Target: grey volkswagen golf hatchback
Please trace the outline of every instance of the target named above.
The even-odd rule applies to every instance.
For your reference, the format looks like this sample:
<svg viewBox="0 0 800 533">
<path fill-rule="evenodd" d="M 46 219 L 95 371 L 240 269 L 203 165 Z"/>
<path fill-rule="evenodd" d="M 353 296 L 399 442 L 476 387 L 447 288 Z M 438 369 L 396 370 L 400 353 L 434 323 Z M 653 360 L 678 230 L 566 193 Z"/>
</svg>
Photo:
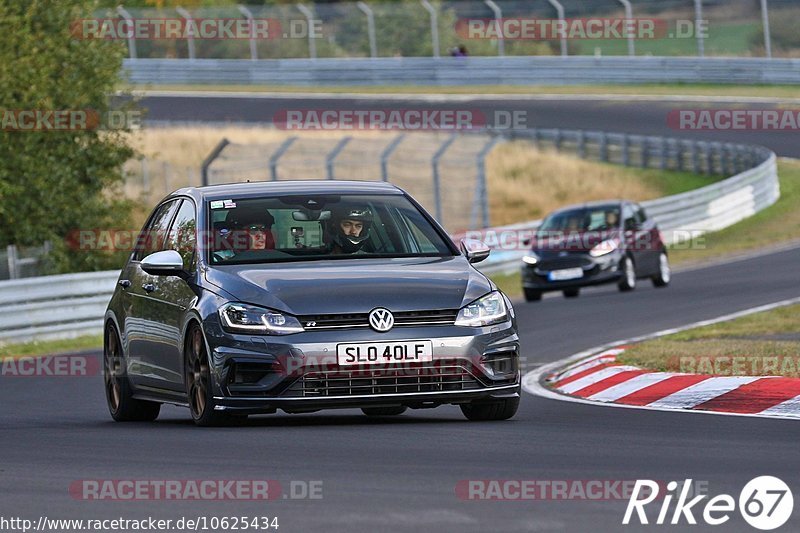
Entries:
<svg viewBox="0 0 800 533">
<path fill-rule="evenodd" d="M 163 403 L 188 406 L 197 425 L 215 425 L 257 414 L 277 412 L 302 413 L 331 408 L 360 408 L 368 416 L 398 415 L 407 410 L 457 404 L 469 420 L 502 420 L 514 416 L 520 400 L 519 341 L 512 303 L 489 279 L 470 265 L 488 257 L 489 250 L 478 241 L 463 240 L 458 248 L 425 210 L 403 190 L 385 183 L 342 181 L 288 181 L 223 185 L 181 189 L 168 196 L 154 209 L 136 243 L 105 314 L 104 380 L 109 411 L 116 421 L 155 420 Z"/>
</svg>

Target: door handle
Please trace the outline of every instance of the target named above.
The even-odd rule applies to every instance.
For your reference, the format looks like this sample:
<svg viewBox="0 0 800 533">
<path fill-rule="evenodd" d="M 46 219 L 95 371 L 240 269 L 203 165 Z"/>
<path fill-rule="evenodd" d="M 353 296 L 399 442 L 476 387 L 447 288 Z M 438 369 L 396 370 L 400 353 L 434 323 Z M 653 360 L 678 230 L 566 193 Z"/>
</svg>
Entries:
<svg viewBox="0 0 800 533">
<path fill-rule="evenodd" d="M 129 288 L 131 286 L 131 282 L 129 280 L 125 279 L 118 281 L 118 285 L 125 289 Z"/>
<path fill-rule="evenodd" d="M 155 285 L 151 283 L 147 283 L 142 285 L 142 289 L 149 293 L 155 291 L 156 289 Z"/>
</svg>

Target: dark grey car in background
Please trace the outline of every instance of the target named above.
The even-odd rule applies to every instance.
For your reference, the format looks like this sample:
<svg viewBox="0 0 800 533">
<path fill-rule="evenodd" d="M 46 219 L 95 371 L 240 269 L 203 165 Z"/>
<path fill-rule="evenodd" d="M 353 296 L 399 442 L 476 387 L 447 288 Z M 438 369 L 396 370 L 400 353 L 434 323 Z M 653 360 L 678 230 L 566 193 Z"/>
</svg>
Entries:
<svg viewBox="0 0 800 533">
<path fill-rule="evenodd" d="M 582 287 L 611 283 L 616 283 L 620 291 L 628 292 L 635 289 L 638 279 L 649 278 L 655 287 L 665 287 L 670 283 L 671 273 L 666 245 L 656 223 L 639 204 L 625 200 L 608 200 L 565 207 L 548 215 L 539 227 L 522 262 L 521 273 L 524 294 L 527 301 L 538 301 L 546 291 L 562 291 L 566 298 L 578 297 Z"/>
<path fill-rule="evenodd" d="M 121 276 L 105 317 L 105 384 L 109 410 L 116 421 L 156 419 L 162 403 L 188 406 L 197 425 L 212 425 L 279 409 L 291 413 L 350 407 L 360 408 L 368 415 L 397 415 L 408 409 L 457 404 L 469 420 L 498 420 L 513 417 L 520 401 L 519 340 L 512 305 L 490 280 L 470 265 L 487 257 L 489 251 L 480 242 L 465 240 L 457 248 L 438 224 L 406 192 L 388 184 L 370 182 L 298 181 L 239 184 L 180 189 L 163 200 L 153 211 Z"/>
</svg>

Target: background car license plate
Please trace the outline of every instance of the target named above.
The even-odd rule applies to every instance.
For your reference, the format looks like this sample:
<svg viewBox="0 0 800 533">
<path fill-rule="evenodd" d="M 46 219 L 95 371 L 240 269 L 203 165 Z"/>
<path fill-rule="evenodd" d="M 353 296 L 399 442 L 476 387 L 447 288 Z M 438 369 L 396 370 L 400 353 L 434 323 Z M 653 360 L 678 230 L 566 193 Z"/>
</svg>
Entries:
<svg viewBox="0 0 800 533">
<path fill-rule="evenodd" d="M 341 366 L 369 364 L 380 364 L 410 362 L 432 362 L 432 341 L 428 340 L 416 341 L 382 342 L 337 344 L 337 363 Z"/>
<path fill-rule="evenodd" d="M 583 277 L 583 269 L 579 267 L 575 268 L 556 270 L 549 272 L 548 277 L 549 281 L 562 281 L 566 280 L 577 279 Z"/>
</svg>

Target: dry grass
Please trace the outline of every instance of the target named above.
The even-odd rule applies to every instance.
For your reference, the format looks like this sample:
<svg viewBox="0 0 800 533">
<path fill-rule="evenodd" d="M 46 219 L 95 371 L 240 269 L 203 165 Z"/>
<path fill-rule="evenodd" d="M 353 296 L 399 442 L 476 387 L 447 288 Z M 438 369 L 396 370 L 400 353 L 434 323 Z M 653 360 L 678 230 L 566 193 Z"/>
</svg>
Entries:
<svg viewBox="0 0 800 533">
<path fill-rule="evenodd" d="M 498 145 L 487 160 L 487 170 L 490 207 L 493 225 L 502 225 L 540 218 L 555 209 L 571 203 L 614 198 L 625 198 L 638 201 L 660 196 L 663 191 L 654 185 L 638 179 L 636 171 L 617 166 L 588 161 L 547 150 L 539 150 L 524 140 Z"/>
</svg>

